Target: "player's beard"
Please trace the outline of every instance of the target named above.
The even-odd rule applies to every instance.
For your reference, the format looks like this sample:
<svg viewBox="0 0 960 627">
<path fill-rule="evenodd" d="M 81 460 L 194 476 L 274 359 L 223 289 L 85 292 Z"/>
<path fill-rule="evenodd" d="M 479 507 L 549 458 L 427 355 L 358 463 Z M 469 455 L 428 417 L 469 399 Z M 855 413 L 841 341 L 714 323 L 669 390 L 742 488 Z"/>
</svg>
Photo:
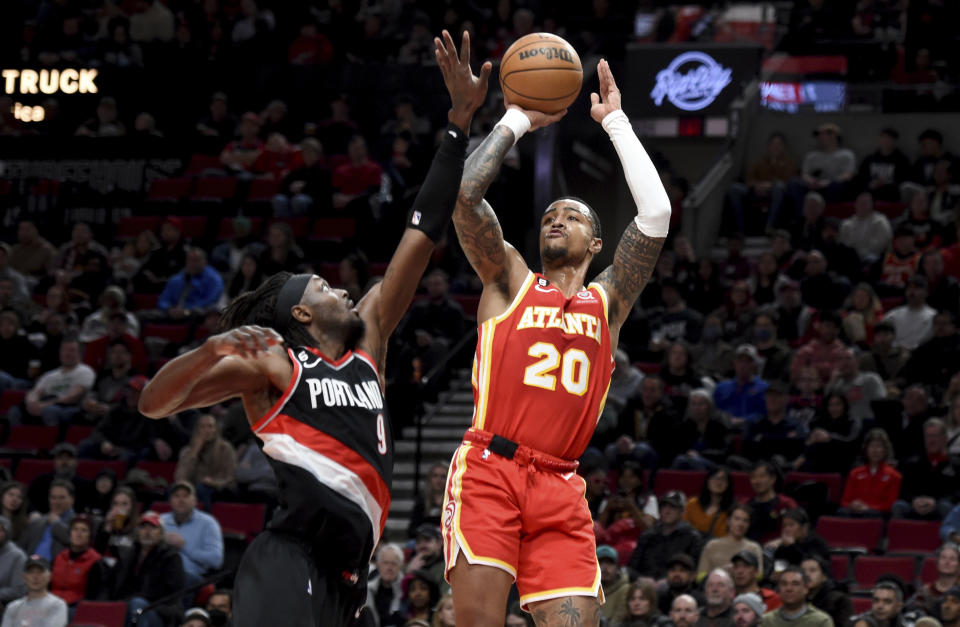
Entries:
<svg viewBox="0 0 960 627">
<path fill-rule="evenodd" d="M 558 245 L 554 246 L 548 245 L 542 249 L 542 261 L 544 266 L 552 265 L 553 263 L 567 258 L 569 252 L 567 246 L 563 245 Z"/>
</svg>

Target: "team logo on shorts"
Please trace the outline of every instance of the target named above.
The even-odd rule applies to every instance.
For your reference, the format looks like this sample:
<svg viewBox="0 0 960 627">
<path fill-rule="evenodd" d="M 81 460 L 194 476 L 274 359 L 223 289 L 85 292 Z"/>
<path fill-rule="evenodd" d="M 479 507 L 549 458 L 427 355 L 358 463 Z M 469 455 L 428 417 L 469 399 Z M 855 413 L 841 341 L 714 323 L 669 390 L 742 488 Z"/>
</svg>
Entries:
<svg viewBox="0 0 960 627">
<path fill-rule="evenodd" d="M 453 501 L 449 501 L 445 508 L 443 522 L 444 527 L 448 530 L 451 528 L 453 520 L 456 510 L 456 506 Z"/>
</svg>

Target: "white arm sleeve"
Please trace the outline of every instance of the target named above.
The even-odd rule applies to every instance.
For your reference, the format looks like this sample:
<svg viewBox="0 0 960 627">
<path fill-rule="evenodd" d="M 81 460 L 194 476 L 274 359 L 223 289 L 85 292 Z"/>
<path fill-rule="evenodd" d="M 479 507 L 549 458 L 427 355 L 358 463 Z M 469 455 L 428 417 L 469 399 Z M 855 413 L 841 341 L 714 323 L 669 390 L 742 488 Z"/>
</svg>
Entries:
<svg viewBox="0 0 960 627">
<path fill-rule="evenodd" d="M 635 222 L 642 233 L 649 237 L 667 237 L 671 213 L 670 200 L 663 186 L 658 172 L 635 134 L 628 118 L 622 110 L 616 110 L 605 117 L 601 124 L 607 132 L 619 156 L 628 186 L 635 202 L 638 212 Z"/>
</svg>

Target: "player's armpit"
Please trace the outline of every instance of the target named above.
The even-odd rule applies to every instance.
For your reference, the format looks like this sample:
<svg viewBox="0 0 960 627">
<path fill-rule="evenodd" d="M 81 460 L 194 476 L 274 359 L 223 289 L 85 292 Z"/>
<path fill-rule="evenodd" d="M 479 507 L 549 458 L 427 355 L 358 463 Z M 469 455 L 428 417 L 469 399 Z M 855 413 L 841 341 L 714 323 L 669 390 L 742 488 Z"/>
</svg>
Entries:
<svg viewBox="0 0 960 627">
<path fill-rule="evenodd" d="M 603 286 L 607 292 L 609 299 L 608 321 L 611 328 L 618 331 L 627 318 L 634 303 L 651 277 L 659 257 L 665 238 L 650 237 L 641 232 L 635 222 L 631 220 L 616 249 L 613 263 L 600 274 L 595 281 Z"/>
</svg>

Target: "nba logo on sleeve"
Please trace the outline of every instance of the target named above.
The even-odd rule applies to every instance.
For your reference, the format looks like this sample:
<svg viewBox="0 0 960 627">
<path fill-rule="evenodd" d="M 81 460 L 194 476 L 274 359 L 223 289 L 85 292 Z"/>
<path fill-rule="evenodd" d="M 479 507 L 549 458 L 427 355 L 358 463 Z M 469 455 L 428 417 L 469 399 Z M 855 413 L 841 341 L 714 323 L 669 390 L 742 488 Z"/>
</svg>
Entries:
<svg viewBox="0 0 960 627">
<path fill-rule="evenodd" d="M 418 225 L 420 224 L 422 215 L 420 211 L 414 211 L 412 215 L 411 223 L 414 225 Z"/>
</svg>

